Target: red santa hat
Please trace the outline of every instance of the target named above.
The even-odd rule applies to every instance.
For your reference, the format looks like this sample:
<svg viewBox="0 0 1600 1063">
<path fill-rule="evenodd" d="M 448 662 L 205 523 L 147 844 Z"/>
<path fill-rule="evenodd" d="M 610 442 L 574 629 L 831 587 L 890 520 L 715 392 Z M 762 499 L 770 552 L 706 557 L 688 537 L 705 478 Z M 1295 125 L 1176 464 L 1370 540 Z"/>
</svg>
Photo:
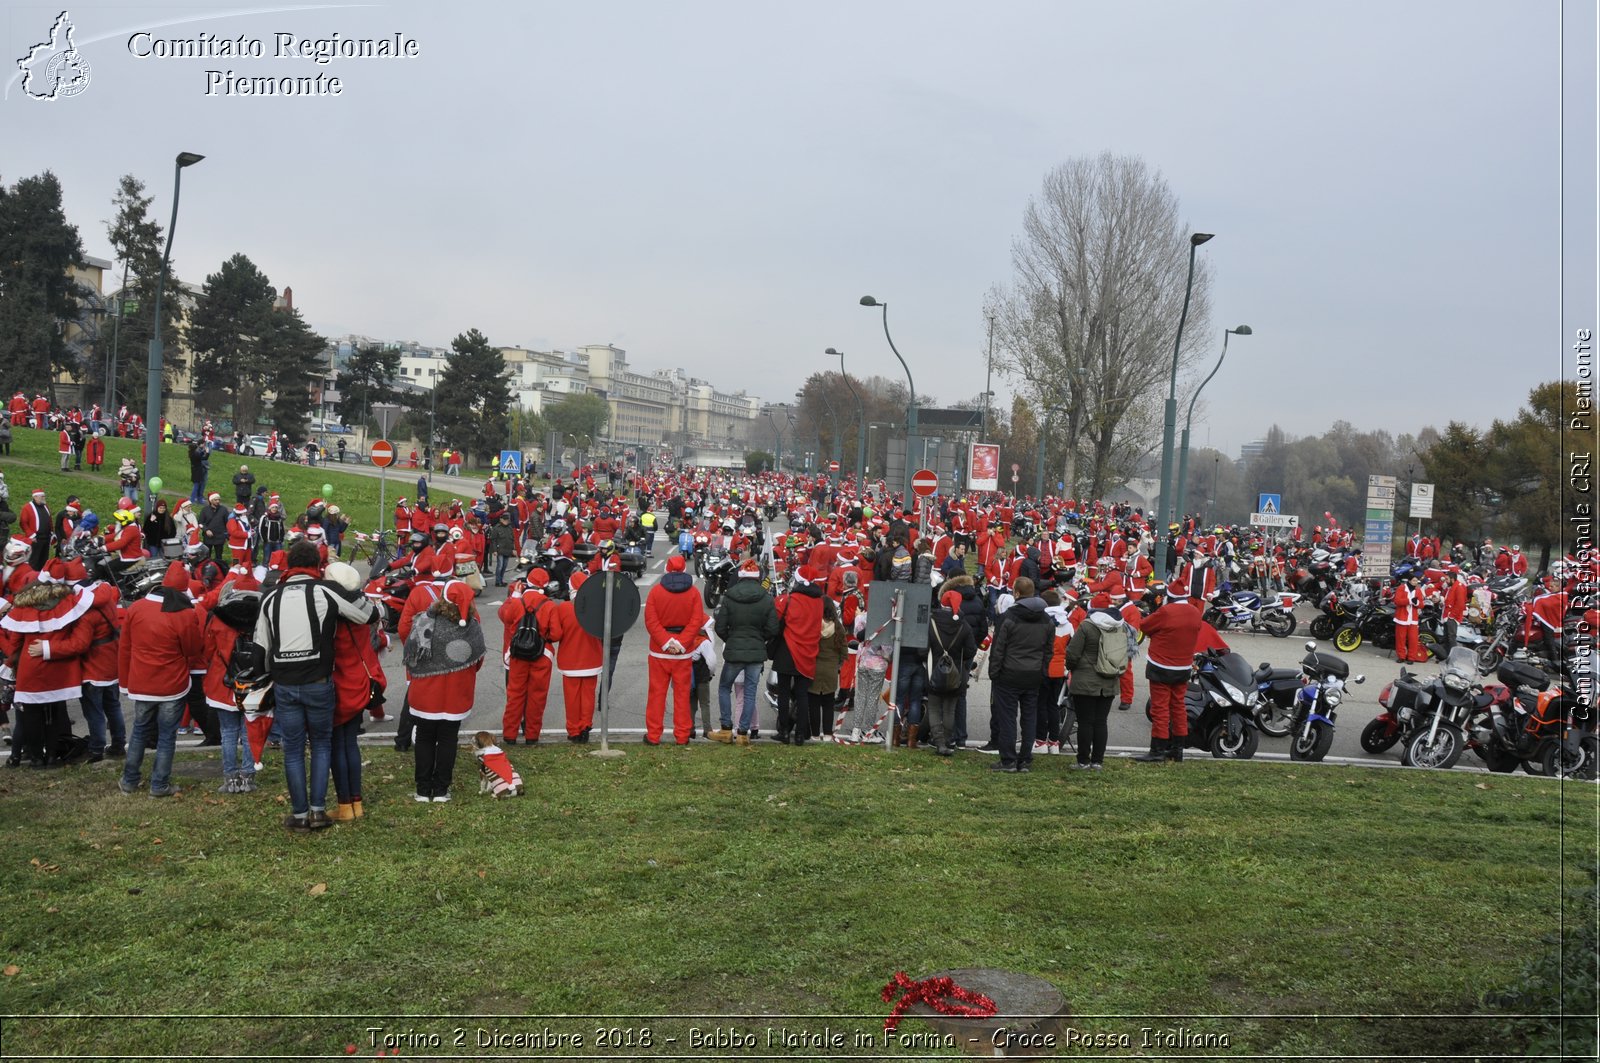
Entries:
<svg viewBox="0 0 1600 1063">
<path fill-rule="evenodd" d="M 581 569 L 575 569 L 569 577 L 569 592 L 574 596 L 588 578 L 586 570 Z"/>
<path fill-rule="evenodd" d="M 201 534 L 198 525 L 190 527 L 188 532 L 186 546 L 197 546 L 201 544 Z"/>
<path fill-rule="evenodd" d="M 474 604 L 474 590 L 464 582 L 455 581 L 446 586 L 445 597 L 455 605 L 460 616 L 458 623 L 460 627 L 467 627 Z"/>
<path fill-rule="evenodd" d="M 211 502 L 217 502 L 221 500 L 220 494 L 216 492 L 212 492 L 207 495 L 207 500 Z"/>
<path fill-rule="evenodd" d="M 248 512 L 248 508 L 244 502 L 238 502 L 234 508 L 234 513 L 239 514 L 245 514 Z"/>
<path fill-rule="evenodd" d="M 959 591 L 952 590 L 945 593 L 940 599 L 941 604 L 953 613 L 959 613 L 961 607 L 962 597 Z"/>
<path fill-rule="evenodd" d="M 1090 605 L 1090 609 L 1109 609 L 1112 604 L 1110 597 L 1107 593 L 1101 592 L 1096 594 L 1091 598 Z"/>
<path fill-rule="evenodd" d="M 738 578 L 754 578 L 759 579 L 761 575 L 760 568 L 758 562 L 753 559 L 748 559 L 740 565 L 737 574 Z"/>
<path fill-rule="evenodd" d="M 547 571 L 541 568 L 536 568 L 529 573 L 527 581 L 531 587 L 540 588 L 546 587 L 549 583 L 549 575 Z"/>
<path fill-rule="evenodd" d="M 670 573 L 685 572 L 686 564 L 684 557 L 680 554 L 676 554 L 668 558 L 666 565 L 666 571 Z"/>
<path fill-rule="evenodd" d="M 407 502 L 407 498 L 402 497 L 397 499 L 396 506 L 399 507 L 403 507 Z"/>
<path fill-rule="evenodd" d="M 35 489 L 30 493 L 35 500 L 43 501 L 45 497 L 45 491 L 42 489 Z"/>
</svg>

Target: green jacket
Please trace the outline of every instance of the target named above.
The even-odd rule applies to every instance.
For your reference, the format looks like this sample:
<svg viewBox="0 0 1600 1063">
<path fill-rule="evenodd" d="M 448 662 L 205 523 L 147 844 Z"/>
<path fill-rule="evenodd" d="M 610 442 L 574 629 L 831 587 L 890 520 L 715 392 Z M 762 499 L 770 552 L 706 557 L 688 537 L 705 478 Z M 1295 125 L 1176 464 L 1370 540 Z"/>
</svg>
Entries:
<svg viewBox="0 0 1600 1063">
<path fill-rule="evenodd" d="M 723 660 L 733 664 L 761 663 L 767 660 L 766 643 L 780 634 L 780 623 L 772 595 L 762 587 L 760 581 L 749 578 L 735 579 L 716 611 L 714 630 L 724 643 Z"/>
<path fill-rule="evenodd" d="M 486 545 L 490 554 L 496 556 L 515 556 L 517 551 L 516 536 L 516 530 L 509 525 L 496 522 L 489 527 L 486 533 Z"/>
<path fill-rule="evenodd" d="M 1071 675 L 1070 689 L 1073 696 L 1102 697 L 1118 694 L 1122 677 L 1102 677 L 1095 669 L 1101 639 L 1105 637 L 1124 639 L 1128 636 L 1120 621 L 1113 622 L 1111 615 L 1097 612 L 1089 615 L 1077 628 L 1065 651 L 1064 666 Z"/>
</svg>

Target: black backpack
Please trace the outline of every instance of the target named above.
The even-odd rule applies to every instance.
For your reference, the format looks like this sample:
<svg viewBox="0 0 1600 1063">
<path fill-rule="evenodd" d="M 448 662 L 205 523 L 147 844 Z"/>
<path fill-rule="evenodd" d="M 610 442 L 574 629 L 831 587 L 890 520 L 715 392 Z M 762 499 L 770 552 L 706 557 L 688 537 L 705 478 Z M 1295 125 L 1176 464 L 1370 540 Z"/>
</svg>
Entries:
<svg viewBox="0 0 1600 1063">
<path fill-rule="evenodd" d="M 262 685 L 268 677 L 266 650 L 248 634 L 241 633 L 235 641 L 225 671 L 225 684 L 235 691 L 236 697 L 242 697 L 245 693 Z"/>
<path fill-rule="evenodd" d="M 535 661 L 543 657 L 545 650 L 545 640 L 538 626 L 537 615 L 546 603 L 541 601 L 532 611 L 526 612 L 514 630 L 509 648 L 509 654 L 514 660 Z"/>
<path fill-rule="evenodd" d="M 933 691 L 940 693 L 951 693 L 959 691 L 963 677 L 960 666 L 950 654 L 936 626 L 934 626 L 932 632 L 938 651 L 931 671 L 930 686 Z"/>
</svg>

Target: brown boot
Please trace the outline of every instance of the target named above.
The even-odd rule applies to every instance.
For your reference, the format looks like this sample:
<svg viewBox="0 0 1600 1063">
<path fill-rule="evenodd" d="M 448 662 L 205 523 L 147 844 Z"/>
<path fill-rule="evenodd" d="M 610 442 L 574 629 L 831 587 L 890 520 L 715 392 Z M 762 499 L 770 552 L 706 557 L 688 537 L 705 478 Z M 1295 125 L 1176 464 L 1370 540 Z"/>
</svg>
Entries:
<svg viewBox="0 0 1600 1063">
<path fill-rule="evenodd" d="M 914 749 L 918 748 L 920 725 L 909 725 L 906 730 L 906 737 L 905 744 L 907 749 Z"/>
<path fill-rule="evenodd" d="M 363 801 L 359 798 L 352 801 L 352 810 L 354 814 L 354 818 L 362 818 L 364 815 Z"/>
<path fill-rule="evenodd" d="M 349 802 L 340 802 L 327 815 L 328 819 L 335 822 L 347 822 L 356 818 L 353 808 L 353 804 Z"/>
<path fill-rule="evenodd" d="M 892 746 L 897 747 L 902 746 L 904 739 L 904 733 L 901 723 L 897 720 L 894 725 L 892 736 Z"/>
</svg>

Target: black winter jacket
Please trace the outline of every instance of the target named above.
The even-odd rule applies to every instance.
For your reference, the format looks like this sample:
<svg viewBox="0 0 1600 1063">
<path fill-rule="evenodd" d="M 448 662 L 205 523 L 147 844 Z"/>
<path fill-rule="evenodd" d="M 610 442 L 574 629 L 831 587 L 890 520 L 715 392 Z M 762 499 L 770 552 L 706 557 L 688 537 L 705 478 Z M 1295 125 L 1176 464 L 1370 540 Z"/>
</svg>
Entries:
<svg viewBox="0 0 1600 1063">
<path fill-rule="evenodd" d="M 745 664 L 762 663 L 767 659 L 766 644 L 780 633 L 780 624 L 772 595 L 762 587 L 760 581 L 748 577 L 735 580 L 720 603 L 715 616 L 714 631 L 724 642 L 723 659 L 730 664 Z"/>
<path fill-rule="evenodd" d="M 1025 688 L 1042 684 L 1053 645 L 1055 625 L 1045 612 L 1046 606 L 1042 598 L 1036 596 L 1018 600 L 1005 614 L 1000 622 L 990 651 L 988 675 L 992 681 L 1012 687 Z"/>
</svg>

